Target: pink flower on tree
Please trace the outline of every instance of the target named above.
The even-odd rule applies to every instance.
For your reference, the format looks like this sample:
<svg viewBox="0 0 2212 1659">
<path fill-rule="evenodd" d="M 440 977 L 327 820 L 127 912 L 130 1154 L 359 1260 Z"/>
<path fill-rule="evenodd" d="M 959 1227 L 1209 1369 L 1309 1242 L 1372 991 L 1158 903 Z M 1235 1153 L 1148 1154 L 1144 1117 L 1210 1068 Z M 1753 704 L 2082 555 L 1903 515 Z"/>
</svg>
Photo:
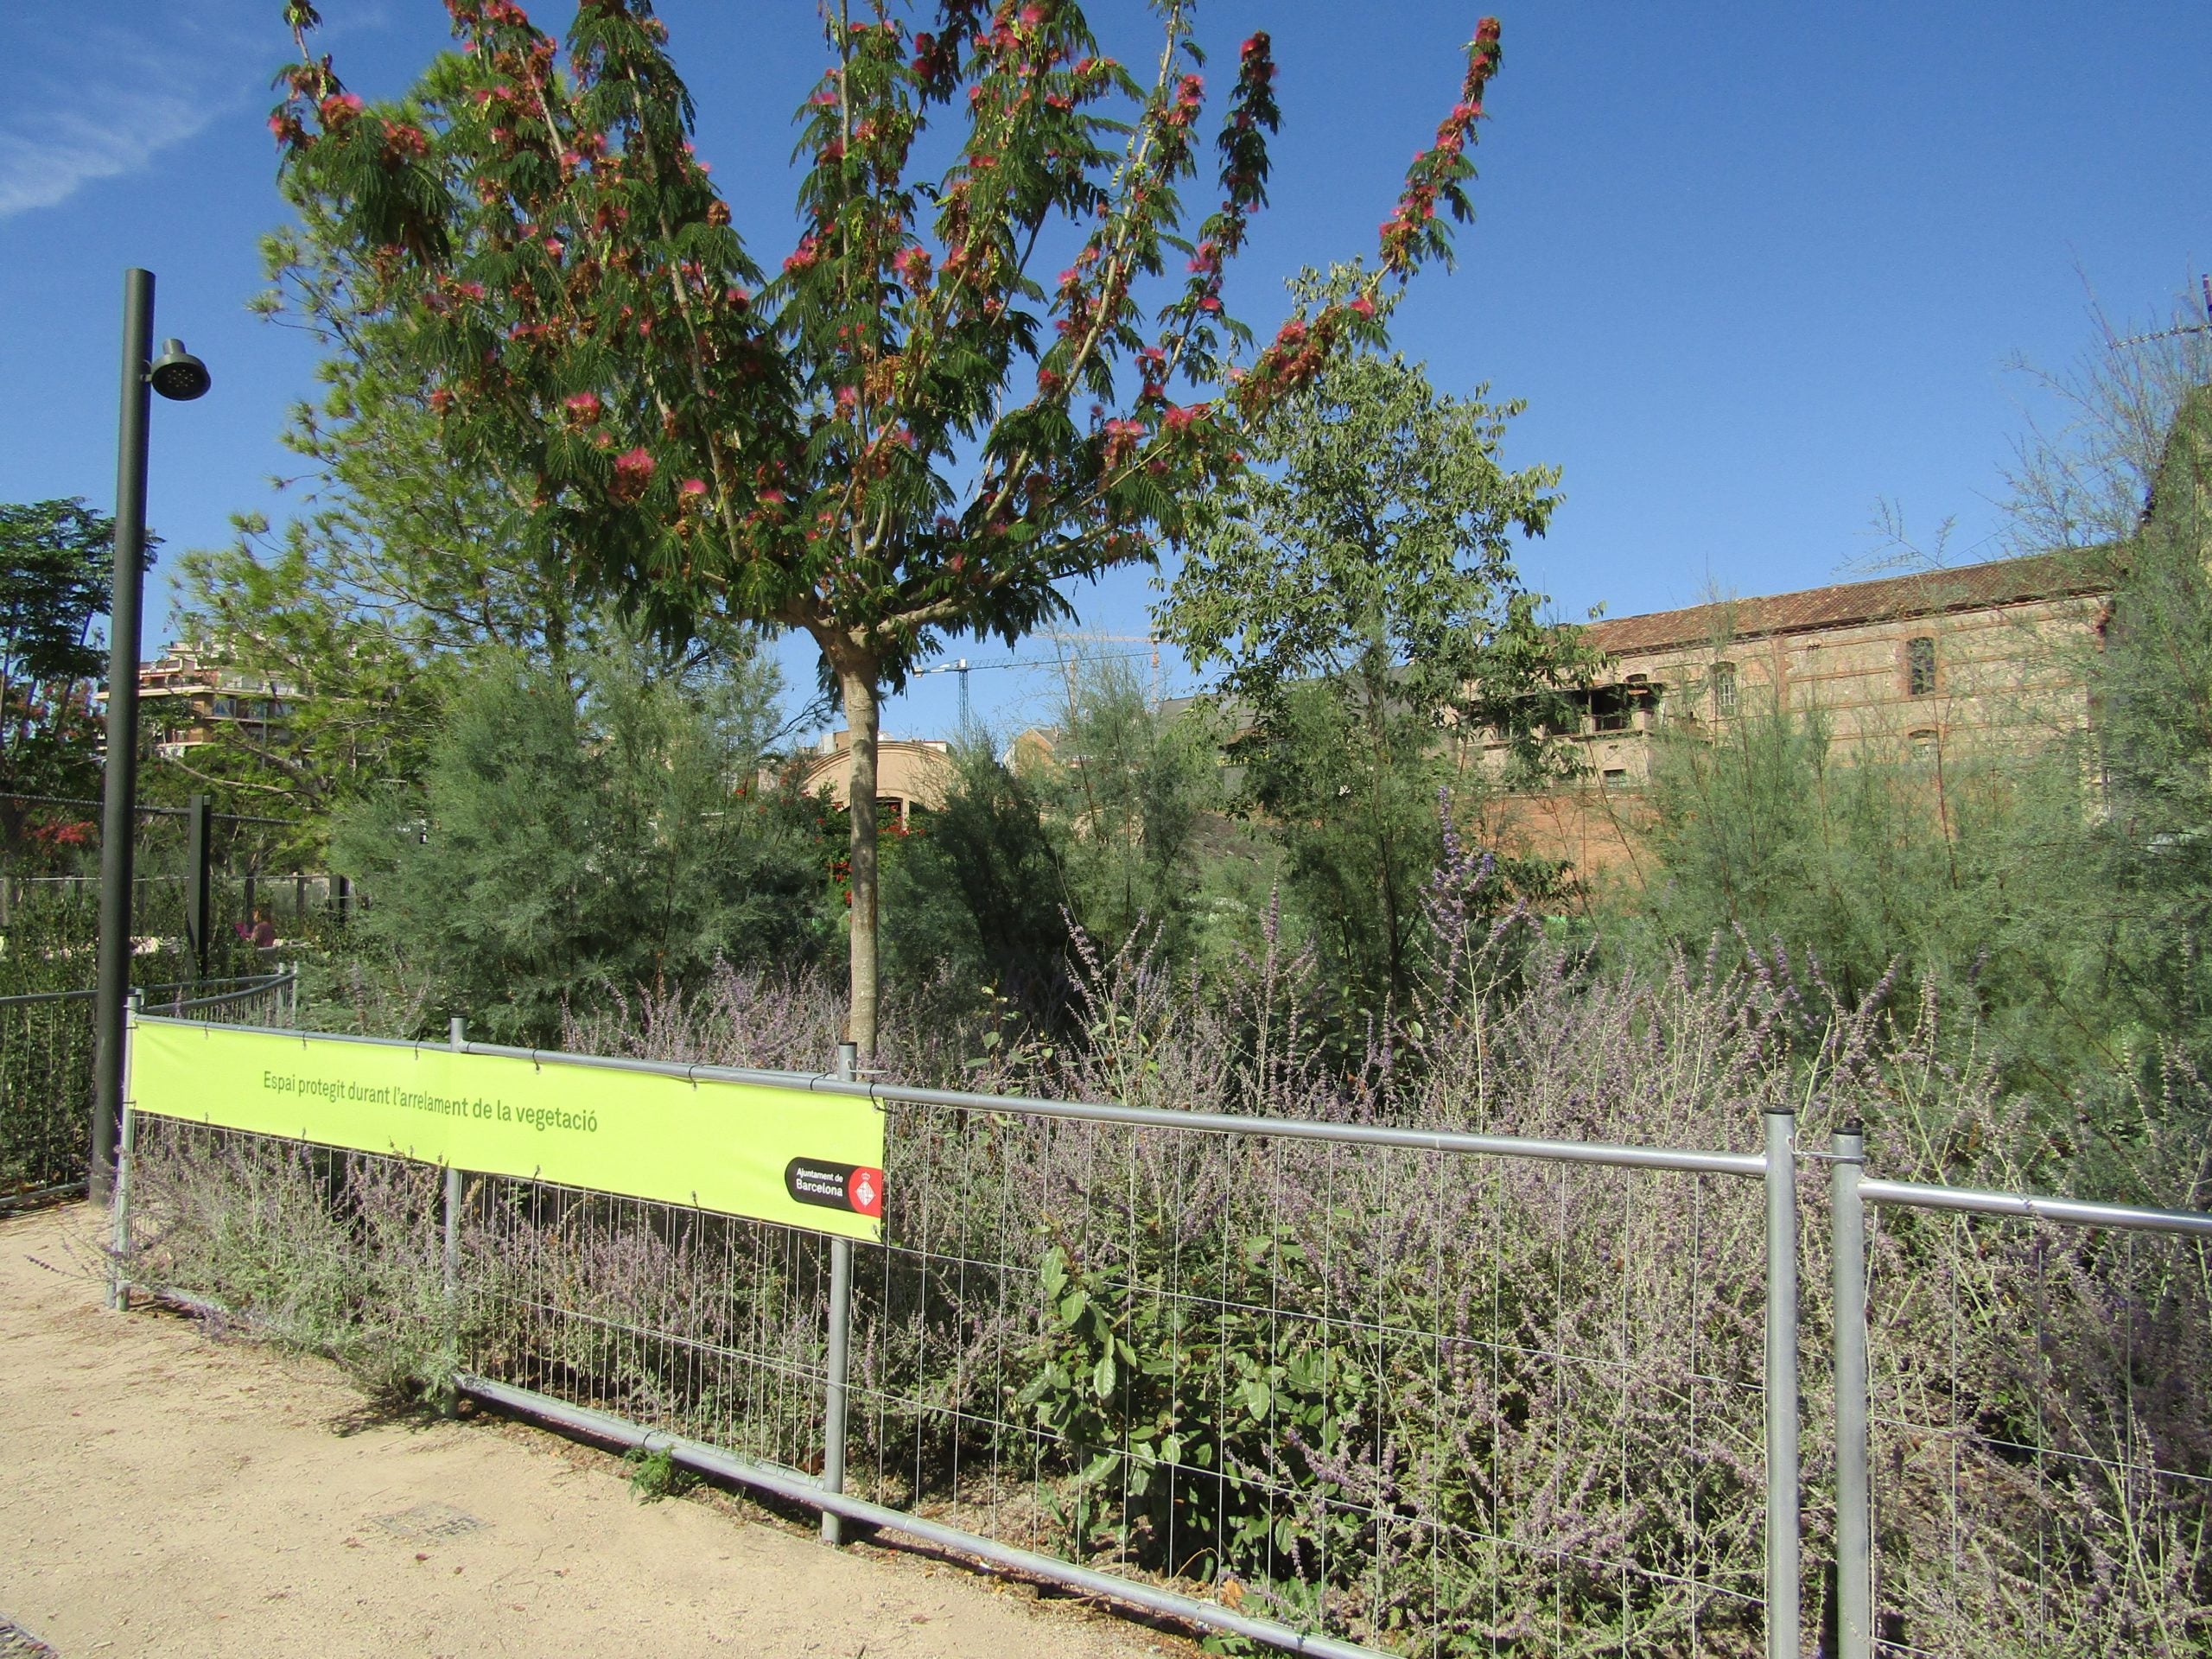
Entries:
<svg viewBox="0 0 2212 1659">
<path fill-rule="evenodd" d="M 388 122 L 384 126 L 385 156 L 387 162 L 394 162 L 402 157 L 421 157 L 428 155 L 429 138 L 421 128 L 411 124 Z"/>
<path fill-rule="evenodd" d="M 614 458 L 609 493 L 614 499 L 627 503 L 635 501 L 642 497 L 650 485 L 656 470 L 656 462 L 643 448 L 634 448 Z"/>
</svg>

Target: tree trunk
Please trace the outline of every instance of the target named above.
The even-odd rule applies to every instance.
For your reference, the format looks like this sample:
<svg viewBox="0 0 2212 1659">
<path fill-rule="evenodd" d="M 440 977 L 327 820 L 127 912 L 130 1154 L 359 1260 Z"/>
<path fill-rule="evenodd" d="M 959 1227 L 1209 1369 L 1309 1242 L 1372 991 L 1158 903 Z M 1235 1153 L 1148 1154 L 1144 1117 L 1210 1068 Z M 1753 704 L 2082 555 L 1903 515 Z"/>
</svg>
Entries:
<svg viewBox="0 0 2212 1659">
<path fill-rule="evenodd" d="M 878 835 L 877 815 L 879 709 L 874 673 L 847 670 L 839 675 L 850 741 L 849 785 L 849 876 L 851 899 L 849 919 L 849 1004 L 848 1039 L 856 1045 L 861 1064 L 872 1063 L 876 1052 L 878 1003 Z"/>
</svg>

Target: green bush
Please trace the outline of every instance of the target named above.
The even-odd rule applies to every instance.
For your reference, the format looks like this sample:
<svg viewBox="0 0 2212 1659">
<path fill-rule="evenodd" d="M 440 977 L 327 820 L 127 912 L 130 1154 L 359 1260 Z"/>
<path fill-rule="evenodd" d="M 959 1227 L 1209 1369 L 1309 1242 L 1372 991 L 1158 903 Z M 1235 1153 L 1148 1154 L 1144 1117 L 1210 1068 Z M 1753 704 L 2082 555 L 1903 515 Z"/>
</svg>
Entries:
<svg viewBox="0 0 2212 1659">
<path fill-rule="evenodd" d="M 772 670 L 749 648 L 716 675 L 665 663 L 643 645 L 617 645 L 586 658 L 579 686 L 520 658 L 498 663 L 467 683 L 438 734 L 420 787 L 386 791 L 342 815 L 333 835 L 333 861 L 356 878 L 361 899 L 356 964 L 402 987 L 387 1005 L 423 1010 L 437 1027 L 447 1012 L 467 1014 L 486 1034 L 505 1040 L 550 1042 L 569 1000 L 609 984 L 619 989 L 699 983 L 718 961 L 805 963 L 825 942 L 811 812 L 759 778 L 776 696 Z"/>
</svg>

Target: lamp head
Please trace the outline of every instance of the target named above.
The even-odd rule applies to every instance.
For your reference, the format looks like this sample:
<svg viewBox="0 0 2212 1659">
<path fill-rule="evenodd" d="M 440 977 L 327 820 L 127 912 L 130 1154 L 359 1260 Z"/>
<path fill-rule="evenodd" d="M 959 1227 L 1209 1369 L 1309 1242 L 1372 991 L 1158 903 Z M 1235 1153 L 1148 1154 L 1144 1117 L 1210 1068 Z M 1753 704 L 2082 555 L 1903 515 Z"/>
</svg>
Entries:
<svg viewBox="0 0 2212 1659">
<path fill-rule="evenodd" d="M 210 389 L 212 378 L 203 361 L 185 350 L 181 340 L 170 339 L 164 341 L 162 353 L 150 366 L 148 378 L 154 390 L 165 397 L 178 401 L 189 401 L 200 397 Z"/>
</svg>

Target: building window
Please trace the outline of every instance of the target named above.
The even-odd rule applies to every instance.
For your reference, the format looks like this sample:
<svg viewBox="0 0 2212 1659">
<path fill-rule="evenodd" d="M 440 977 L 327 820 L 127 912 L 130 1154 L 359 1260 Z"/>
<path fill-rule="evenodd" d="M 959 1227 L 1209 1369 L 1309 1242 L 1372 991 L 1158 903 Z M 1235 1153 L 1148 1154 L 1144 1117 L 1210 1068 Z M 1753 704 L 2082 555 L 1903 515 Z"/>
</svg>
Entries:
<svg viewBox="0 0 2212 1659">
<path fill-rule="evenodd" d="M 1938 760 L 1938 736 L 1935 731 L 1923 729 L 1911 732 L 1908 738 L 1911 758 L 1916 763 L 1932 764 Z"/>
<path fill-rule="evenodd" d="M 1713 665 L 1711 678 L 1714 709 L 1717 715 L 1722 717 L 1732 716 L 1737 712 L 1738 703 L 1737 669 L 1733 663 L 1717 663 Z"/>
<path fill-rule="evenodd" d="M 1620 687 L 1599 687 L 1592 692 L 1591 703 L 1594 728 L 1599 734 L 1627 731 L 1630 724 L 1630 695 Z"/>
<path fill-rule="evenodd" d="M 1628 783 L 1628 772 L 1626 768 L 1610 768 L 1603 770 L 1601 776 L 1602 785 L 1607 789 L 1625 788 Z"/>
<path fill-rule="evenodd" d="M 1910 639 L 1905 645 L 1907 693 L 1914 697 L 1932 695 L 1936 688 L 1936 644 L 1932 637 L 1922 636 Z"/>
</svg>

